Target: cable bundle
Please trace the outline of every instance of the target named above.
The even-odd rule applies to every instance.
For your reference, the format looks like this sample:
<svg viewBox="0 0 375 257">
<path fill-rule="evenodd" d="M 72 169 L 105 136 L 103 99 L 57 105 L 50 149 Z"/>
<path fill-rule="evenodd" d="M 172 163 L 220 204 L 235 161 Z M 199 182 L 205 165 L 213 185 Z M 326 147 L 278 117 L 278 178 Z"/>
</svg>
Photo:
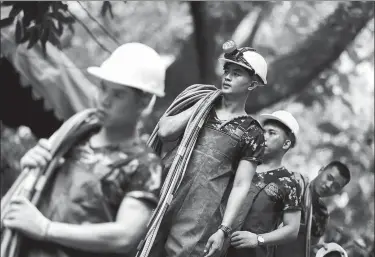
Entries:
<svg viewBox="0 0 375 257">
<path fill-rule="evenodd" d="M 221 93 L 216 87 L 209 85 L 193 85 L 184 90 L 174 101 L 164 114 L 164 116 L 174 115 L 196 103 L 198 105 L 188 122 L 182 140 L 179 145 L 177 153 L 169 170 L 161 191 L 159 203 L 153 213 L 148 226 L 148 231 L 145 238 L 139 245 L 138 250 L 137 257 L 146 257 L 148 256 L 160 226 L 162 220 L 183 178 L 192 153 L 200 131 L 212 107 L 214 102 Z M 159 128 L 157 124 L 148 142 L 149 146 L 153 147 L 159 154 L 161 149 L 162 144 L 157 134 Z"/>
<path fill-rule="evenodd" d="M 14 257 L 18 256 L 20 245 L 20 236 L 12 230 L 3 227 L 3 221 L 10 205 L 10 202 L 14 196 L 23 196 L 30 200 L 33 205 L 37 206 L 45 185 L 49 183 L 54 171 L 58 165 L 60 160 L 80 136 L 84 135 L 89 131 L 99 126 L 98 120 L 95 117 L 95 109 L 88 109 L 75 115 L 62 125 L 60 129 L 49 138 L 49 142 L 51 146 L 51 151 L 52 159 L 47 165 L 45 169 L 36 169 L 30 170 L 26 168 L 21 173 L 8 191 L 1 200 L 1 232 L 2 236 L 1 241 L 1 252 L 0 256 L 5 257 Z"/>
</svg>

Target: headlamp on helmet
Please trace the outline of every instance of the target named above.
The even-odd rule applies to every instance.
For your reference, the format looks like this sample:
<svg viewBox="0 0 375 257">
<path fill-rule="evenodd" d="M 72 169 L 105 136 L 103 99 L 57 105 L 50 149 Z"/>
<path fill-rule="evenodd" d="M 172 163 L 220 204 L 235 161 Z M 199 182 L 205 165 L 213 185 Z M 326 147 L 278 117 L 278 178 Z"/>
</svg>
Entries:
<svg viewBox="0 0 375 257">
<path fill-rule="evenodd" d="M 224 54 L 224 58 L 235 62 L 241 63 L 247 66 L 248 70 L 250 70 L 250 74 L 251 76 L 255 75 L 258 76 L 261 81 L 263 81 L 255 71 L 253 67 L 248 63 L 244 57 L 243 53 L 249 51 L 257 52 L 254 48 L 248 47 L 237 48 L 237 47 L 236 43 L 232 40 L 230 40 L 226 42 L 222 46 Z"/>
</svg>

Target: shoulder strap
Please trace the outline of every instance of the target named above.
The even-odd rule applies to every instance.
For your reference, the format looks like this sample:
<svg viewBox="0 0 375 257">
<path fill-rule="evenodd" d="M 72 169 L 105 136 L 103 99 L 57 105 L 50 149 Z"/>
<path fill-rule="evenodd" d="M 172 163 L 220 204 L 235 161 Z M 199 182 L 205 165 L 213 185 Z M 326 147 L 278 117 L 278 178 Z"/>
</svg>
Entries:
<svg viewBox="0 0 375 257">
<path fill-rule="evenodd" d="M 305 256 L 303 257 L 310 257 L 311 239 L 312 216 L 313 212 L 312 200 L 311 197 L 310 186 L 307 186 L 306 191 L 305 198 L 305 202 L 304 202 L 306 207 L 305 218 L 306 229 L 305 240 Z"/>
</svg>

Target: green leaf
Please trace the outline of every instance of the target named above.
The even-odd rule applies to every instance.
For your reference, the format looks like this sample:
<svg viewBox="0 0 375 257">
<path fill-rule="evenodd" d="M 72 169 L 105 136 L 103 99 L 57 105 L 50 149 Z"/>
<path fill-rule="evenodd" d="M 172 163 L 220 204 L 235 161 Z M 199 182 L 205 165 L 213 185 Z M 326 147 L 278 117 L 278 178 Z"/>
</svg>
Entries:
<svg viewBox="0 0 375 257">
<path fill-rule="evenodd" d="M 49 41 L 55 46 L 60 49 L 61 49 L 61 44 L 59 39 L 59 35 L 53 30 L 49 33 L 49 36 L 48 41 Z"/>
<path fill-rule="evenodd" d="M 15 40 L 17 44 L 19 44 L 21 40 L 22 36 L 23 32 L 22 34 L 23 27 L 21 23 L 21 20 L 17 20 L 16 27 L 15 36 Z"/>
<path fill-rule="evenodd" d="M 60 10 L 67 11 L 68 9 L 68 5 L 66 4 L 64 4 L 60 1 L 55 1 L 57 2 L 53 2 L 52 6 L 53 10 L 53 12 L 58 12 Z"/>
<path fill-rule="evenodd" d="M 35 27 L 30 28 L 30 32 L 29 43 L 27 47 L 29 49 L 33 47 L 37 42 L 39 39 L 39 31 L 38 27 L 34 26 Z"/>
<path fill-rule="evenodd" d="M 63 32 L 63 26 L 61 22 L 56 20 L 56 23 L 54 20 L 50 20 L 52 24 L 51 27 L 52 30 L 58 34 L 58 36 L 61 36 Z M 57 21 L 57 26 L 56 24 Z"/>
<path fill-rule="evenodd" d="M 70 24 L 75 22 L 75 19 L 71 16 L 65 16 L 60 12 L 55 12 L 50 14 L 50 16 L 54 17 L 57 20 L 63 23 L 65 23 Z"/>
<path fill-rule="evenodd" d="M 20 44 L 24 43 L 29 40 L 30 35 L 30 31 L 28 30 L 24 30 L 24 33 L 20 41 Z"/>
<path fill-rule="evenodd" d="M 69 24 L 68 27 L 70 31 L 71 31 L 74 35 L 75 31 L 73 24 Z"/>
<path fill-rule="evenodd" d="M 50 31 L 49 27 L 44 27 L 44 28 L 41 33 L 40 42 L 41 40 L 42 49 L 45 56 L 46 54 L 46 45 L 49 35 Z"/>
<path fill-rule="evenodd" d="M 16 3 L 18 4 L 14 4 L 11 11 L 10 12 L 8 16 L 11 17 L 15 17 L 23 10 L 22 5 L 22 3 Z"/>
<path fill-rule="evenodd" d="M 63 32 L 63 26 L 61 22 L 58 22 L 58 26 L 57 31 L 58 35 L 61 36 Z"/>
<path fill-rule="evenodd" d="M 101 15 L 104 17 L 105 16 L 107 12 L 109 12 L 112 19 L 114 18 L 114 16 L 112 10 L 112 6 L 110 2 L 108 1 L 104 1 L 104 2 L 101 9 Z"/>
<path fill-rule="evenodd" d="M 3 28 L 8 26 L 12 24 L 14 20 L 14 19 L 13 17 L 10 17 L 0 20 L 0 28 Z"/>
<path fill-rule="evenodd" d="M 50 30 L 48 27 L 45 27 L 42 31 L 40 38 L 42 44 L 45 44 L 47 41 L 49 36 Z"/>
</svg>

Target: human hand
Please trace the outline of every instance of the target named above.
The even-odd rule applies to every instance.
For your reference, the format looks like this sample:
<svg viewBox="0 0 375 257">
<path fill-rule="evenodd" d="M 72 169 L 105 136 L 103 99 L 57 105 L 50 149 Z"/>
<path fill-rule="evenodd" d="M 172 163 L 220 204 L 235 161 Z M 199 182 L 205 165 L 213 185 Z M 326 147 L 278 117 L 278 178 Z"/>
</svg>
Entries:
<svg viewBox="0 0 375 257">
<path fill-rule="evenodd" d="M 24 197 L 15 197 L 11 202 L 8 210 L 3 221 L 3 225 L 8 228 L 13 229 L 22 233 L 34 239 L 41 240 L 45 239 L 49 225 L 51 221 L 44 217 L 40 211 L 28 200 Z"/>
<path fill-rule="evenodd" d="M 236 248 L 254 248 L 258 246 L 258 238 L 257 234 L 252 233 L 247 231 L 237 231 L 233 233 L 231 237 L 231 245 Z"/>
<path fill-rule="evenodd" d="M 216 232 L 209 238 L 207 243 L 205 247 L 204 253 L 206 254 L 205 257 L 209 257 L 217 255 L 221 250 L 222 249 L 225 237 L 224 232 L 221 230 L 219 230 Z"/>
<path fill-rule="evenodd" d="M 44 168 L 51 159 L 52 157 L 51 152 L 50 154 L 51 147 L 47 139 L 40 139 L 38 143 L 32 148 L 22 157 L 20 162 L 22 170 L 23 169 L 27 167 L 30 168 Z"/>
</svg>

